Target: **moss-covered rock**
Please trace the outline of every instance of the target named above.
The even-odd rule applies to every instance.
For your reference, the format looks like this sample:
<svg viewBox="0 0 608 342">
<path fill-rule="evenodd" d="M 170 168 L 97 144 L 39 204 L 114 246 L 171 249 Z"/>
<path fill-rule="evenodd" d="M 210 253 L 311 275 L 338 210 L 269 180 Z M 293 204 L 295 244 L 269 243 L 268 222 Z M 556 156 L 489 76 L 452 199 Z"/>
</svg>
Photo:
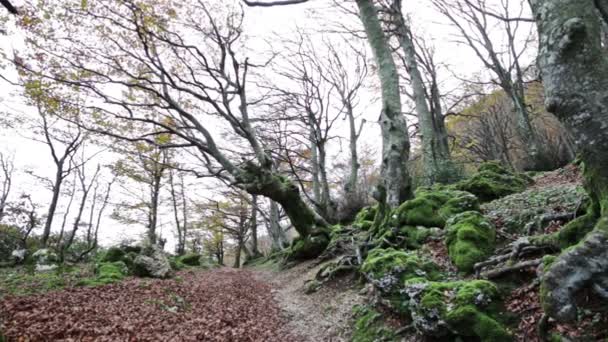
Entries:
<svg viewBox="0 0 608 342">
<path fill-rule="evenodd" d="M 365 306 L 358 305 L 353 308 L 353 315 L 355 322 L 352 337 L 352 342 L 365 342 L 388 341 L 395 341 L 396 337 L 395 330 L 384 324 L 382 314 L 372 308 Z"/>
<path fill-rule="evenodd" d="M 481 165 L 476 173 L 470 178 L 459 182 L 454 185 L 454 188 L 472 193 L 478 197 L 480 201 L 485 202 L 500 198 L 515 193 L 524 191 L 527 185 L 532 182 L 531 178 L 525 175 L 511 172 L 495 162 L 488 162 Z"/>
<path fill-rule="evenodd" d="M 476 197 L 470 193 L 457 190 L 451 190 L 445 187 L 441 187 L 437 186 L 432 188 L 422 188 L 417 190 L 414 199 L 405 202 L 395 209 L 391 215 L 391 225 L 399 227 L 406 226 L 444 227 L 447 219 L 461 212 L 473 210 L 479 210 L 479 203 Z"/>
<path fill-rule="evenodd" d="M 101 262 L 113 262 L 124 261 L 123 258 L 125 257 L 126 253 L 124 250 L 119 247 L 114 246 L 109 248 L 108 249 L 104 254 L 101 259 Z"/>
<path fill-rule="evenodd" d="M 437 265 L 414 252 L 409 252 L 398 250 L 391 248 L 384 249 L 380 248 L 375 248 L 369 252 L 361 267 L 361 271 L 369 278 L 375 281 L 375 286 L 384 292 L 388 293 L 395 289 L 399 288 L 406 280 L 419 277 L 434 280 L 439 279 L 441 275 Z"/>
<path fill-rule="evenodd" d="M 129 269 L 125 263 L 121 261 L 117 261 L 115 262 L 102 262 L 95 265 L 95 277 L 81 280 L 77 285 L 86 286 L 97 286 L 109 284 L 117 282 L 123 280 L 129 273 Z"/>
<path fill-rule="evenodd" d="M 468 211 L 455 216 L 448 220 L 446 240 L 449 255 L 452 261 L 459 270 L 466 273 L 472 272 L 474 264 L 484 260 L 492 254 L 495 246 L 495 229 L 488 219 L 478 212 L 472 211 Z"/>
<path fill-rule="evenodd" d="M 201 264 L 201 255 L 196 253 L 188 253 L 178 258 L 179 262 L 185 265 L 190 266 L 200 266 Z"/>
<path fill-rule="evenodd" d="M 433 282 L 418 278 L 407 281 L 403 291 L 408 295 L 413 323 L 418 330 L 427 335 L 436 336 L 455 335 L 469 337 L 478 337 L 482 342 L 499 341 L 510 341 L 511 339 L 508 332 L 502 324 L 492 317 L 499 298 L 498 289 L 493 283 L 483 280 L 444 282 Z"/>
</svg>

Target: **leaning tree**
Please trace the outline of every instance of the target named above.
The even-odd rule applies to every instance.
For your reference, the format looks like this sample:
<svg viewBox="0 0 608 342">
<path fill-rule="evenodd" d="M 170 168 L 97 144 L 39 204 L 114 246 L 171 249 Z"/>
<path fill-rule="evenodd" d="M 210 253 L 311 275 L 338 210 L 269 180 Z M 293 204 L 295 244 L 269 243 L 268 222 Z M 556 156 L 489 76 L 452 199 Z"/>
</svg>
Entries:
<svg viewBox="0 0 608 342">
<path fill-rule="evenodd" d="M 243 13 L 239 2 L 226 4 L 220 1 L 120 1 L 101 0 L 97 1 L 33 1 L 23 8 L 27 10 L 20 23 L 27 35 L 28 49 L 16 61 L 20 70 L 63 84 L 66 90 L 80 93 L 80 98 L 87 98 L 86 108 L 76 121 L 79 125 L 93 131 L 134 142 L 144 142 L 164 148 L 190 149 L 202 164 L 205 172 L 225 180 L 251 194 L 268 197 L 282 206 L 303 240 L 298 246 L 309 251 L 299 255 L 312 256 L 324 248 L 328 241 L 327 224 L 302 198 L 298 187 L 288 178 L 276 172 L 270 155 L 256 131 L 256 123 L 263 114 L 259 113 L 255 91 L 248 88 L 256 65 L 238 52 L 243 50 Z M 129 126 L 141 124 L 151 127 L 149 131 L 142 134 L 129 130 Z M 227 136 L 238 136 L 239 142 L 228 141 Z"/>
</svg>

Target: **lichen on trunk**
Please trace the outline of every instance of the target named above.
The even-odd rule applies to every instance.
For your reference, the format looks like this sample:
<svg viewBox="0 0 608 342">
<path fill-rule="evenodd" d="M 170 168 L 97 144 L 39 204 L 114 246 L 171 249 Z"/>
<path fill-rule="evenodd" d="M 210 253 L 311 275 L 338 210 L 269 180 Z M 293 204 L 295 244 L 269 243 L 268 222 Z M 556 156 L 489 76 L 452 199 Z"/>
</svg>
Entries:
<svg viewBox="0 0 608 342">
<path fill-rule="evenodd" d="M 545 271 L 541 288 L 542 301 L 546 314 L 561 321 L 573 321 L 577 315 L 575 294 L 584 287 L 594 288 L 601 297 L 608 298 L 608 193 L 608 156 L 605 152 L 608 148 L 608 133 L 606 124 L 608 120 L 608 59 L 601 46 L 601 22 L 593 0 L 529 0 L 537 21 L 540 41 L 539 62 L 546 94 L 546 108 L 562 121 L 572 133 L 584 163 L 585 187 L 591 199 L 591 206 L 585 217 L 571 223 L 564 229 L 576 232 L 575 228 L 586 229 L 598 218 L 593 228 L 578 243 L 567 249 Z M 563 247 L 582 234 L 570 234 Z"/>
</svg>

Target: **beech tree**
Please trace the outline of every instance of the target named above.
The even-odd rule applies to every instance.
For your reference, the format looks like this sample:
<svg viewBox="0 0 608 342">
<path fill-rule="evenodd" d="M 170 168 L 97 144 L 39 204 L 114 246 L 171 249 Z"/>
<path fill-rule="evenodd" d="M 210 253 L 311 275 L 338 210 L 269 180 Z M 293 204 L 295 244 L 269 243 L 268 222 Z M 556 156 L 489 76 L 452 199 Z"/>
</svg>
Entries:
<svg viewBox="0 0 608 342">
<path fill-rule="evenodd" d="M 434 66 L 432 59 L 426 54 L 426 65 L 419 62 L 422 52 L 417 51 L 416 42 L 409 23 L 402 13 L 402 0 L 392 0 L 388 9 L 391 24 L 403 53 L 405 66 L 409 79 L 411 90 L 410 96 L 414 103 L 420 129 L 422 144 L 422 155 L 425 183 L 433 184 L 438 181 L 444 182 L 450 179 L 441 179 L 450 171 L 451 163 L 447 132 L 445 128 L 438 87 L 436 80 L 436 70 L 432 70 Z M 427 87 L 423 75 L 424 65 L 431 74 L 431 84 Z"/>
<path fill-rule="evenodd" d="M 561 321 L 573 321 L 577 318 L 576 294 L 585 287 L 593 288 L 596 294 L 608 299 L 608 221 L 606 215 L 608 208 L 608 157 L 605 152 L 608 148 L 608 132 L 605 125 L 608 120 L 608 97 L 605 92 L 608 87 L 608 58 L 601 46 L 602 23 L 608 23 L 608 12 L 604 2 L 589 0 L 531 0 L 530 3 L 537 23 L 540 41 L 539 64 L 545 89 L 547 110 L 555 115 L 565 124 L 572 134 L 584 165 L 585 187 L 591 199 L 587 214 L 571 222 L 558 234 L 541 238 L 543 242 L 549 241 L 563 248 L 574 245 L 571 249 L 566 250 L 546 269 L 542 278 L 541 297 L 545 313 Z"/>
<path fill-rule="evenodd" d="M 327 223 L 303 201 L 297 186 L 288 178 L 273 171 L 272 161 L 257 133 L 252 119 L 255 111 L 248 89 L 250 70 L 256 65 L 238 53 L 242 38 L 242 11 L 223 2 L 206 3 L 201 1 L 186 4 L 170 0 L 159 3 L 127 1 L 117 3 L 110 1 L 81 2 L 75 1 L 54 4 L 55 11 L 50 14 L 30 3 L 27 15 L 31 20 L 21 21 L 22 26 L 29 32 L 30 51 L 39 56 L 17 64 L 24 71 L 35 72 L 70 89 L 74 88 L 89 99 L 87 113 L 79 116 L 79 124 L 92 130 L 132 141 L 146 142 L 163 148 L 187 148 L 197 152 L 207 172 L 224 179 L 250 193 L 271 198 L 282 206 L 302 238 L 315 241 L 311 245 L 324 246 L 328 241 Z M 242 161 L 242 155 L 226 147 L 216 132 L 227 129 L 240 138 L 242 144 L 254 158 Z M 147 134 L 117 133 L 111 126 L 143 123 L 151 128 Z M 163 134 L 171 136 L 171 141 L 157 141 L 153 136 Z M 37 16 L 48 14 L 49 19 L 37 20 Z M 78 27 L 78 34 L 65 34 Z M 159 116 L 149 115 L 152 110 Z"/>
<path fill-rule="evenodd" d="M 5 214 L 5 210 L 12 186 L 12 182 L 14 171 L 14 165 L 12 157 L 0 152 L 0 157 L 1 179 L 2 187 L 0 191 L 0 222 Z"/>
<path fill-rule="evenodd" d="M 399 77 L 390 45 L 379 20 L 378 11 L 372 0 L 356 0 L 360 17 L 364 27 L 368 41 L 373 52 L 381 87 L 382 101 L 382 109 L 380 117 L 380 124 L 382 135 L 381 183 L 374 196 L 380 203 L 385 204 L 390 208 L 396 207 L 411 196 L 411 183 L 407 168 L 407 163 L 409 156 L 410 144 L 406 121 L 402 111 L 401 98 L 399 86 Z"/>
</svg>

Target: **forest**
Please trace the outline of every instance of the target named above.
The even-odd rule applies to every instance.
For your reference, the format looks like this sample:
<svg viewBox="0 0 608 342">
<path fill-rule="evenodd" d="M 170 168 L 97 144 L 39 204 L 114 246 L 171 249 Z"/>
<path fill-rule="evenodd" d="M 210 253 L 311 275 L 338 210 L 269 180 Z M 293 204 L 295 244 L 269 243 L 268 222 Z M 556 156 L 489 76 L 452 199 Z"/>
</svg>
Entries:
<svg viewBox="0 0 608 342">
<path fill-rule="evenodd" d="M 608 1 L 599 0 L 0 0 L 0 341 L 355 341 L 561 342 L 608 341 Z"/>
</svg>

